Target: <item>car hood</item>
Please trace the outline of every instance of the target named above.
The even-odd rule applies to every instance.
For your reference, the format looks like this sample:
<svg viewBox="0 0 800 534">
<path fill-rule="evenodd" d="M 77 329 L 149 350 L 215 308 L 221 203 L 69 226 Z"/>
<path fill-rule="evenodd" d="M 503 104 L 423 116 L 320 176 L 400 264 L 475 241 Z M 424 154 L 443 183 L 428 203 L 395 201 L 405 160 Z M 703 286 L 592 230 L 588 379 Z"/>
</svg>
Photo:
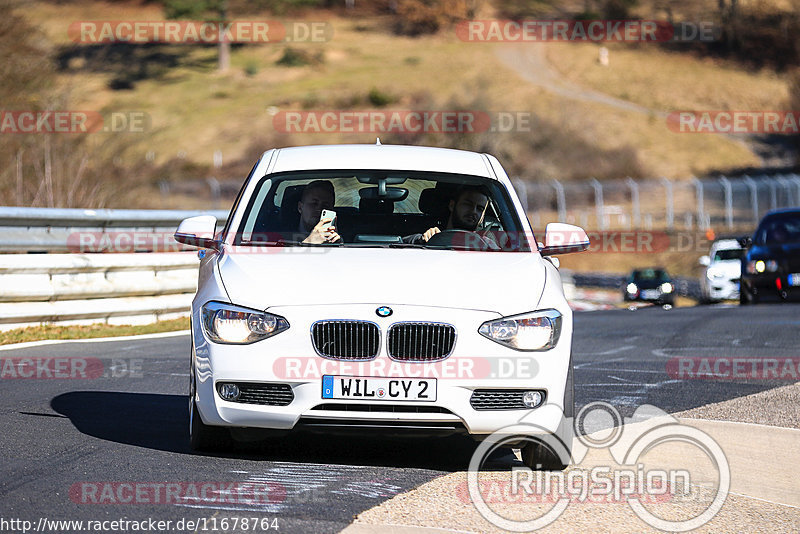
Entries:
<svg viewBox="0 0 800 534">
<path fill-rule="evenodd" d="M 786 244 L 766 245 L 761 245 L 753 246 L 748 252 L 748 257 L 753 258 L 780 259 L 788 257 L 796 258 L 800 257 L 800 243 L 784 243 Z"/>
<path fill-rule="evenodd" d="M 546 274 L 541 256 L 534 252 L 471 252 L 412 249 L 300 247 L 279 248 L 260 248 L 249 253 L 223 254 L 218 260 L 221 278 L 232 303 L 261 310 L 275 306 L 372 303 L 381 304 L 401 304 L 492 311 L 505 316 L 535 309 L 542 295 Z"/>
<path fill-rule="evenodd" d="M 735 275 L 739 275 L 741 271 L 741 260 L 727 260 L 714 262 L 710 264 L 707 270 L 711 270 L 730 276 Z"/>
</svg>

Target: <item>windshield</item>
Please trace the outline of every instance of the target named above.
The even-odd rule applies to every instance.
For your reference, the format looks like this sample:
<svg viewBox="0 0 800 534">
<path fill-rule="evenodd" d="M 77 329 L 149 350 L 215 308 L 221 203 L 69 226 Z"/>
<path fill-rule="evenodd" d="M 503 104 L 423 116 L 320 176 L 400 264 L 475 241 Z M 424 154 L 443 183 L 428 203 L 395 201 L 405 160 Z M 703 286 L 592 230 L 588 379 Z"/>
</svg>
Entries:
<svg viewBox="0 0 800 534">
<path fill-rule="evenodd" d="M 235 245 L 378 247 L 397 247 L 480 250 L 490 252 L 531 251 L 508 193 L 499 181 L 472 176 L 436 173 L 399 171 L 360 171 L 306 171 L 268 175 L 260 180 L 250 199 L 234 241 Z M 323 214 L 333 218 L 334 238 L 327 243 L 317 239 Z"/>
<path fill-rule="evenodd" d="M 793 243 L 800 242 L 800 214 L 789 214 L 766 219 L 758 229 L 755 242 L 759 244 L 773 245 L 787 243 Z"/>
<path fill-rule="evenodd" d="M 738 248 L 736 249 L 722 249 L 715 252 L 713 260 L 714 262 L 723 261 L 736 260 L 740 260 L 745 250 Z"/>
<path fill-rule="evenodd" d="M 638 270 L 633 272 L 631 279 L 633 281 L 669 281 L 669 277 L 665 270 L 657 269 L 644 269 L 642 270 Z"/>
</svg>

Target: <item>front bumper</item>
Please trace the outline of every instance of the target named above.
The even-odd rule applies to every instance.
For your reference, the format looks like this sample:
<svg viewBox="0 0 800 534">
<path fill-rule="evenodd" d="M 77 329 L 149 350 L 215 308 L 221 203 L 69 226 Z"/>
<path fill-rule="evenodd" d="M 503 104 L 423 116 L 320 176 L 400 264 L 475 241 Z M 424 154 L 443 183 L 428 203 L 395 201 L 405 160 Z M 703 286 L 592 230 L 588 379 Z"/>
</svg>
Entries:
<svg viewBox="0 0 800 534">
<path fill-rule="evenodd" d="M 560 310 L 563 317 L 560 341 L 553 349 L 543 352 L 519 352 L 502 346 L 478 334 L 477 329 L 484 321 L 499 318 L 498 314 L 484 311 L 447 309 L 444 321 L 442 308 L 391 305 L 395 312 L 391 318 L 375 318 L 375 305 L 362 305 L 271 308 L 267 310 L 287 318 L 291 326 L 288 330 L 271 338 L 249 345 L 223 345 L 209 342 L 202 330 L 197 308 L 193 312 L 193 361 L 197 383 L 195 400 L 202 419 L 207 425 L 285 430 L 336 425 L 372 428 L 381 433 L 399 427 L 408 432 L 426 433 L 435 428 L 452 429 L 479 437 L 522 422 L 543 432 L 555 432 L 560 422 L 570 359 L 572 325 L 570 309 Z M 391 323 L 410 320 L 448 322 L 457 327 L 458 337 L 453 353 L 444 361 L 437 363 L 417 363 L 395 362 L 387 356 L 385 335 L 378 356 L 369 362 L 342 362 L 316 356 L 309 332 L 314 320 L 333 317 L 369 320 L 378 323 L 383 334 Z M 322 399 L 322 375 L 365 376 L 388 376 L 394 378 L 437 378 L 437 396 L 434 402 L 406 401 L 393 404 L 442 409 L 435 412 L 392 412 L 392 401 Z M 291 388 L 293 399 L 286 407 L 224 401 L 216 392 L 218 382 L 237 382 L 286 384 Z M 538 390 L 545 393 L 544 404 L 534 409 L 477 410 L 469 403 L 474 389 L 499 389 Z M 350 411 L 336 407 L 356 404 L 377 406 L 375 411 Z"/>
<path fill-rule="evenodd" d="M 708 298 L 712 300 L 734 300 L 739 298 L 740 294 L 740 279 L 705 279 L 705 293 Z"/>
</svg>

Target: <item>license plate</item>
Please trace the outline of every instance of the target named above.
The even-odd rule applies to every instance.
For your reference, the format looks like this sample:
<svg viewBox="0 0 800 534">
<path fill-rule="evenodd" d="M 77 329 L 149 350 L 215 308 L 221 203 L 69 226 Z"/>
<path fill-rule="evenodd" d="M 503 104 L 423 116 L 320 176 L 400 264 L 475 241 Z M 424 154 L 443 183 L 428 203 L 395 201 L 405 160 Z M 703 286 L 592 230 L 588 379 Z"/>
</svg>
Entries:
<svg viewBox="0 0 800 534">
<path fill-rule="evenodd" d="M 646 299 L 657 298 L 660 296 L 660 295 L 658 290 L 654 290 L 650 289 L 652 290 L 643 290 L 642 293 L 642 297 Z"/>
<path fill-rule="evenodd" d="M 800 273 L 794 273 L 788 275 L 788 285 L 793 286 L 800 286 Z"/>
<path fill-rule="evenodd" d="M 435 401 L 437 394 L 437 379 L 360 377 L 324 375 L 322 381 L 322 398 L 329 399 L 350 399 L 388 401 Z"/>
</svg>

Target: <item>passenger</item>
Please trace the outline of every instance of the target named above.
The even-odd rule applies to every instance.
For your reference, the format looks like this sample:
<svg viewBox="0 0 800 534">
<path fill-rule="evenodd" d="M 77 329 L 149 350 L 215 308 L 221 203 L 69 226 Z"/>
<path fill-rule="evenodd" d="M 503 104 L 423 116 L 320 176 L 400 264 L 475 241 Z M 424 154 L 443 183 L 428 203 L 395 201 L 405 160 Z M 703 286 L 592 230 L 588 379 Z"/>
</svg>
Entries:
<svg viewBox="0 0 800 534">
<path fill-rule="evenodd" d="M 339 242 L 341 239 L 334 226 L 326 226 L 333 221 L 330 217 L 321 221 L 321 214 L 324 209 L 330 210 L 334 207 L 335 193 L 333 184 L 326 180 L 316 180 L 309 183 L 303 190 L 301 198 L 298 202 L 297 208 L 300 215 L 298 233 L 307 236 L 301 242 L 315 244 Z"/>
<path fill-rule="evenodd" d="M 459 230 L 475 232 L 483 220 L 489 201 L 489 195 L 484 187 L 464 185 L 458 188 L 449 202 L 449 215 L 445 230 Z M 403 238 L 404 243 L 423 244 L 427 242 L 435 235 L 443 231 L 437 227 L 431 227 L 423 233 L 414 234 Z"/>
</svg>

